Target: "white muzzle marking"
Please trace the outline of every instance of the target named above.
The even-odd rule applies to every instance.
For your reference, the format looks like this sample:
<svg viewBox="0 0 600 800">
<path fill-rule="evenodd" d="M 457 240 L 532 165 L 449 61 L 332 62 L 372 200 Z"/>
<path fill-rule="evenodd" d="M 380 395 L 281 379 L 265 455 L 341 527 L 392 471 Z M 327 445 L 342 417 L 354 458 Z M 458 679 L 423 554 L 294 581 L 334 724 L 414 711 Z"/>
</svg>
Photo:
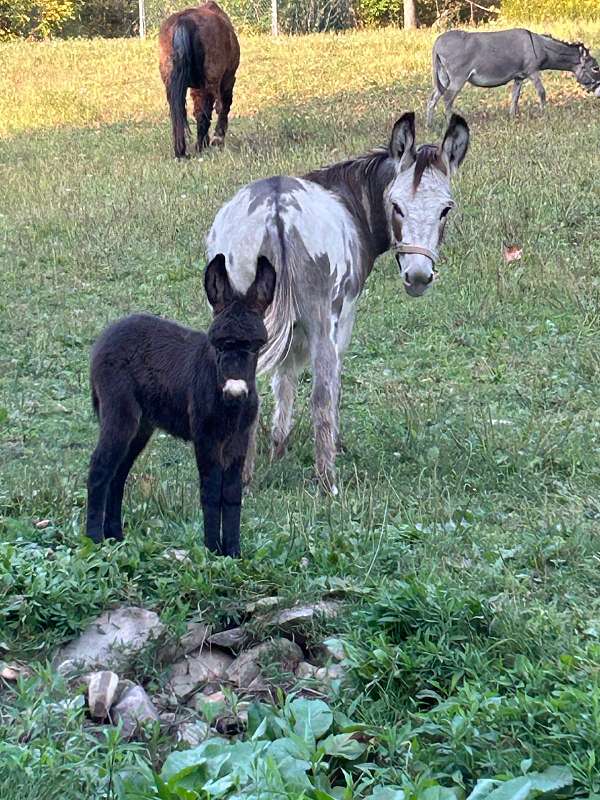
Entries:
<svg viewBox="0 0 600 800">
<path fill-rule="evenodd" d="M 223 394 L 233 398 L 236 398 L 248 395 L 248 387 L 246 381 L 239 379 L 228 379 L 223 388 Z"/>
</svg>

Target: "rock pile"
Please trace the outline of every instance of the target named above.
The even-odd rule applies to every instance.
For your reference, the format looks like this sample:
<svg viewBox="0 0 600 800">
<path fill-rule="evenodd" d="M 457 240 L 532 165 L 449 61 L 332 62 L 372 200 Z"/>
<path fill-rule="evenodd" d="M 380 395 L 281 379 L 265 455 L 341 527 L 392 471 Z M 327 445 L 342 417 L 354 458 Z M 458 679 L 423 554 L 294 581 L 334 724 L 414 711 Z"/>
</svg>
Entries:
<svg viewBox="0 0 600 800">
<path fill-rule="evenodd" d="M 139 734 L 148 723 L 159 723 L 178 741 L 194 746 L 210 735 L 236 735 L 244 729 L 247 708 L 253 698 L 270 699 L 277 687 L 318 696 L 327 696 L 344 678 L 344 649 L 340 639 L 328 638 L 309 651 L 306 645 L 309 629 L 320 619 L 335 619 L 340 605 L 330 600 L 280 609 L 278 598 L 262 598 L 246 607 L 247 624 L 218 632 L 199 622 L 190 622 L 184 635 L 176 641 L 166 641 L 166 632 L 156 613 L 141 608 L 124 607 L 105 612 L 76 639 L 61 649 L 52 663 L 72 684 L 85 686 L 89 715 L 95 724 L 121 724 L 122 735 L 129 739 Z M 132 674 L 142 652 L 149 651 L 162 668 L 165 679 L 162 691 L 149 695 L 144 686 L 147 682 L 135 683 L 120 676 Z"/>
</svg>

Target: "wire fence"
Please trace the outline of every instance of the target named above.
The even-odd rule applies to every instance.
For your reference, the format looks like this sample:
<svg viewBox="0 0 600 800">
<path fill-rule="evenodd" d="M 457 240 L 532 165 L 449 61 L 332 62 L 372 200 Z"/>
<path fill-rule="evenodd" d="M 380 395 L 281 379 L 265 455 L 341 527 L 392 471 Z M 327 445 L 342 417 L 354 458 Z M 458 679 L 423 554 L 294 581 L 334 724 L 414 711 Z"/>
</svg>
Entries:
<svg viewBox="0 0 600 800">
<path fill-rule="evenodd" d="M 237 30 L 249 30 L 257 32 L 267 32 L 278 33 L 277 14 L 277 0 L 219 0 L 219 5 L 228 13 Z M 190 6 L 190 0 L 139 0 L 139 30 L 140 36 L 157 31 L 162 21 L 171 14 Z"/>
</svg>

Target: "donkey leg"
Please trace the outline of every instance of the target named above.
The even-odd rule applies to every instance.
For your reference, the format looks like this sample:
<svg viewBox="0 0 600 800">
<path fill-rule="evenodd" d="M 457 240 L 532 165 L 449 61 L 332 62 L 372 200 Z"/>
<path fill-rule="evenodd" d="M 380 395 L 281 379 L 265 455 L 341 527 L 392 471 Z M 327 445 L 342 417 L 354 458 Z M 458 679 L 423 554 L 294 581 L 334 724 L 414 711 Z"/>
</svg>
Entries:
<svg viewBox="0 0 600 800">
<path fill-rule="evenodd" d="M 222 490 L 222 554 L 236 558 L 240 558 L 240 523 L 242 499 L 242 459 L 236 459 L 223 471 Z"/>
<path fill-rule="evenodd" d="M 324 488 L 334 496 L 338 494 L 335 478 L 336 435 L 337 431 L 336 416 L 336 406 L 339 390 L 339 381 L 340 377 L 339 360 L 335 347 L 328 337 L 324 337 L 311 344 L 311 362 L 313 374 L 312 410 L 315 440 L 315 452 L 317 476 Z"/>
<path fill-rule="evenodd" d="M 535 72 L 530 75 L 530 77 L 536 90 L 541 108 L 542 111 L 544 111 L 546 103 L 546 92 L 541 79 L 539 72 Z"/>
<path fill-rule="evenodd" d="M 221 503 L 223 470 L 220 464 L 212 459 L 205 449 L 206 443 L 201 440 L 194 442 L 194 447 L 200 482 L 200 491 L 203 514 L 204 536 L 205 547 L 218 554 L 222 554 L 221 539 Z"/>
<path fill-rule="evenodd" d="M 466 80 L 451 82 L 444 92 L 443 97 L 447 118 L 449 119 L 452 112 L 453 104 L 457 96 L 464 86 Z"/>
<path fill-rule="evenodd" d="M 153 427 L 143 424 L 130 444 L 128 452 L 118 468 L 110 484 L 106 504 L 104 524 L 104 537 L 123 541 L 122 518 L 122 503 L 125 484 L 130 471 L 135 461 L 147 444 L 153 432 Z"/>
<path fill-rule="evenodd" d="M 197 126 L 197 134 L 196 151 L 199 152 L 209 145 L 209 138 L 208 134 L 210 126 L 214 102 L 214 98 L 212 94 L 203 89 L 192 89 L 191 93 L 193 104 L 193 111 Z"/>
<path fill-rule="evenodd" d="M 99 542 L 103 539 L 107 500 L 111 483 L 120 465 L 127 455 L 131 442 L 136 435 L 139 422 L 139 417 L 132 408 L 119 407 L 118 402 L 112 406 L 110 417 L 101 418 L 101 430 L 99 440 L 91 458 L 88 479 L 88 500 L 86 533 L 94 542 Z"/>
<path fill-rule="evenodd" d="M 512 117 L 516 117 L 518 110 L 518 104 L 522 87 L 523 81 L 524 80 L 516 78 L 514 81 L 511 97 L 510 113 Z"/>
<path fill-rule="evenodd" d="M 433 120 L 435 109 L 442 95 L 438 88 L 436 86 L 432 92 L 429 99 L 427 106 L 427 110 L 426 123 L 428 128 L 431 128 L 433 124 Z"/>
<path fill-rule="evenodd" d="M 218 146 L 223 144 L 228 125 L 228 117 L 232 102 L 233 96 L 233 90 L 235 82 L 235 76 L 231 77 L 227 75 L 222 79 L 218 96 L 216 102 L 216 108 L 218 116 L 214 135 L 211 141 L 211 145 Z"/>
<path fill-rule="evenodd" d="M 293 410 L 297 386 L 297 371 L 284 363 L 274 373 L 271 384 L 275 402 L 275 408 L 272 423 L 272 437 L 271 456 L 272 460 L 279 460 L 285 454 L 289 438 L 293 425 Z"/>
</svg>

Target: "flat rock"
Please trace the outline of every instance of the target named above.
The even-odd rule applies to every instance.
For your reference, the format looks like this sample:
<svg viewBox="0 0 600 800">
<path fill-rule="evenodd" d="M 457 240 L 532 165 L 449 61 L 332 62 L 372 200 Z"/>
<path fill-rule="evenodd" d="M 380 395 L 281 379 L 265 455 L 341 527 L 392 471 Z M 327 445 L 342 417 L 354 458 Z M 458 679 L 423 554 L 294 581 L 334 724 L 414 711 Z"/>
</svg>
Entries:
<svg viewBox="0 0 600 800">
<path fill-rule="evenodd" d="M 245 608 L 246 613 L 250 614 L 271 609 L 283 604 L 281 598 L 274 596 L 267 596 L 258 599 L 247 604 Z"/>
<path fill-rule="evenodd" d="M 165 663 L 171 662 L 184 656 L 200 648 L 208 641 L 212 629 L 206 624 L 199 622 L 189 622 L 186 631 L 179 640 L 169 642 L 158 651 L 159 660 Z"/>
<path fill-rule="evenodd" d="M 114 723 L 122 722 L 122 735 L 127 739 L 132 738 L 142 724 L 160 720 L 156 709 L 142 686 L 137 685 L 127 690 L 112 710 L 111 715 Z"/>
<path fill-rule="evenodd" d="M 314 604 L 297 606 L 279 611 L 268 618 L 268 624 L 276 626 L 286 631 L 290 631 L 307 626 L 320 616 L 330 619 L 335 617 L 339 611 L 339 604 L 332 601 L 320 601 Z"/>
<path fill-rule="evenodd" d="M 247 642 L 249 638 L 248 634 L 242 627 L 238 627 L 212 634 L 208 639 L 209 644 L 235 650 L 241 649 Z"/>
<path fill-rule="evenodd" d="M 295 671 L 295 675 L 300 679 L 307 679 L 315 677 L 315 674 L 318 668 L 306 661 L 301 661 L 298 665 Z"/>
<path fill-rule="evenodd" d="M 92 673 L 89 677 L 88 688 L 88 705 L 91 717 L 96 720 L 101 721 L 106 719 L 115 699 L 119 684 L 119 676 L 111 671 L 105 670 Z"/>
<path fill-rule="evenodd" d="M 335 637 L 330 637 L 322 642 L 319 648 L 326 659 L 339 662 L 345 660 L 345 652 L 343 640 Z"/>
<path fill-rule="evenodd" d="M 109 670 L 126 671 L 132 664 L 138 654 L 153 640 L 162 634 L 164 627 L 156 613 L 139 607 L 124 607 L 105 612 L 91 624 L 81 635 L 60 650 L 54 661 L 59 672 L 64 675 L 82 668 L 98 668 Z"/>
<path fill-rule="evenodd" d="M 226 677 L 240 688 L 251 688 L 256 691 L 259 687 L 264 689 L 263 680 L 258 680 L 263 678 L 261 665 L 267 662 L 276 663 L 283 672 L 293 672 L 303 657 L 303 652 L 298 645 L 287 639 L 277 639 L 272 641 L 260 644 L 246 651 L 236 658 L 227 670 Z"/>
<path fill-rule="evenodd" d="M 172 665 L 169 679 L 168 688 L 179 700 L 183 701 L 207 684 L 225 680 L 227 671 L 233 660 L 230 655 L 216 648 L 208 648 L 204 647 L 199 650 L 186 656 Z"/>
<path fill-rule="evenodd" d="M 185 743 L 193 747 L 197 746 L 211 735 L 210 726 L 206 723 L 202 721 L 186 722 L 178 724 L 176 731 L 176 741 Z"/>
</svg>

